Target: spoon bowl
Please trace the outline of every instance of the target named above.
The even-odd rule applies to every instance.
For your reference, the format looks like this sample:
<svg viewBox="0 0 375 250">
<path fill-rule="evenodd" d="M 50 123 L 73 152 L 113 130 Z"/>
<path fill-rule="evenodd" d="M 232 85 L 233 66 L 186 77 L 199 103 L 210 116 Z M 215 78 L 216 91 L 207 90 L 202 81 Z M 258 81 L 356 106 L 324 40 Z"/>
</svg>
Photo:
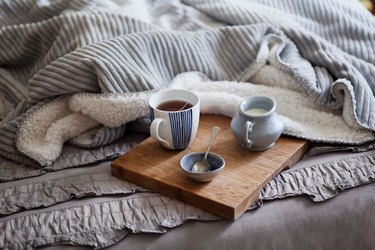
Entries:
<svg viewBox="0 0 375 250">
<path fill-rule="evenodd" d="M 195 181 L 200 182 L 207 182 L 211 181 L 224 169 L 225 165 L 225 160 L 220 155 L 213 153 L 209 153 L 207 157 L 207 159 L 210 165 L 210 171 L 206 172 L 193 172 L 192 169 L 194 164 L 204 158 L 205 152 L 194 152 L 186 155 L 180 160 L 180 164 L 181 168 L 187 176 Z"/>
</svg>

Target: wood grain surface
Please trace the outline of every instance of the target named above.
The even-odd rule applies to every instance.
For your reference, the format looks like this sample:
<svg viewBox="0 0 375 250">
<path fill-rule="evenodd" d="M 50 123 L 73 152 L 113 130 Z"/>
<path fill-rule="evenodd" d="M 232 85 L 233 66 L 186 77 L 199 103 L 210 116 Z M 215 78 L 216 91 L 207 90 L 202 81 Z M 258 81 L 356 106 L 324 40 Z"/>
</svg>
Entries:
<svg viewBox="0 0 375 250">
<path fill-rule="evenodd" d="M 232 134 L 230 127 L 230 119 L 222 116 L 202 115 L 200 121 L 197 136 L 189 147 L 182 151 L 176 151 L 165 149 L 151 137 L 147 139 L 132 150 L 113 161 L 111 167 L 113 175 L 171 197 L 188 203 L 228 219 L 234 220 L 240 217 L 254 201 L 256 201 L 262 188 L 276 175 L 284 168 L 292 165 L 300 159 L 308 148 L 308 141 L 282 136 L 271 149 L 263 152 L 252 152 L 241 147 Z M 221 126 L 221 131 L 210 151 L 220 154 L 225 159 L 226 163 L 224 170 L 212 181 L 208 183 L 198 183 L 188 178 L 180 168 L 179 161 L 188 152 L 205 151 L 209 138 L 212 126 Z"/>
</svg>

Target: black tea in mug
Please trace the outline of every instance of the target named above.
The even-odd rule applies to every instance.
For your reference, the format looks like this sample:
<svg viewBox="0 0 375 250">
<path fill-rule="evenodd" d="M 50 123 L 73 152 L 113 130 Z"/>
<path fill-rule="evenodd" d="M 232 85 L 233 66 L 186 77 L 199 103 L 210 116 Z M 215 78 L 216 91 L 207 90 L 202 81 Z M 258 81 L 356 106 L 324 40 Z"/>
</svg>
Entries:
<svg viewBox="0 0 375 250">
<path fill-rule="evenodd" d="M 171 100 L 162 103 L 158 105 L 157 109 L 165 111 L 176 111 L 185 110 L 191 108 L 193 105 L 188 102 L 180 100 Z"/>
</svg>

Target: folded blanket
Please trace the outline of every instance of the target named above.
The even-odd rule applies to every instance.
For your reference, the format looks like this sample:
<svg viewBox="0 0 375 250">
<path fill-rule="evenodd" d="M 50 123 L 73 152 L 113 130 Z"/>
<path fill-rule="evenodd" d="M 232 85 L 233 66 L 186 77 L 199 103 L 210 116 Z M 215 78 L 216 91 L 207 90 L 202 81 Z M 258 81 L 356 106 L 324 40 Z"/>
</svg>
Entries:
<svg viewBox="0 0 375 250">
<path fill-rule="evenodd" d="M 123 135 L 126 123 L 147 114 L 147 99 L 152 92 L 170 86 L 173 78 L 182 72 L 199 71 L 214 81 L 230 81 L 251 82 L 253 85 L 238 84 L 241 88 L 236 93 L 229 91 L 235 83 L 206 85 L 241 97 L 255 93 L 270 94 L 277 99 L 280 112 L 287 126 L 285 133 L 313 140 L 357 144 L 372 140 L 375 127 L 375 100 L 373 92 L 375 79 L 374 34 L 375 20 L 356 4 L 334 1 L 328 5 L 322 0 L 306 2 L 291 0 L 281 2 L 267 1 L 242 2 L 222 1 L 185 1 L 185 5 L 170 1 L 149 3 L 145 11 L 150 10 L 150 18 L 140 21 L 131 17 L 114 2 L 67 0 L 57 2 L 20 0 L 12 3 L 0 3 L 1 18 L 0 71 L 0 120 L 0 155 L 17 162 L 35 166 L 48 165 L 55 161 L 60 154 L 63 143 L 69 141 L 74 145 L 82 147 L 99 147 L 114 141 Z M 301 107 L 301 117 L 291 114 L 292 107 Z M 121 117 L 121 121 L 112 121 L 111 115 Z M 98 155 L 98 160 L 109 156 Z M 96 104 L 86 107 L 88 101 Z"/>
<path fill-rule="evenodd" d="M 154 91 L 125 94 L 95 94 L 79 93 L 55 99 L 34 112 L 20 125 L 16 143 L 18 150 L 37 161 L 43 166 L 51 164 L 61 153 L 64 142 L 79 135 L 75 140 L 76 145 L 85 146 L 80 143 L 82 137 L 87 145 L 86 131 L 101 124 L 110 128 L 116 128 L 145 115 L 149 112 L 148 100 Z M 316 141 L 336 143 L 350 143 L 354 144 L 367 142 L 375 139 L 375 134 L 368 130 L 354 128 L 347 124 L 341 114 L 331 109 L 321 107 L 310 100 L 302 93 L 294 89 L 274 87 L 270 81 L 271 86 L 242 82 L 213 82 L 200 72 L 191 72 L 178 75 L 173 81 L 170 88 L 178 88 L 190 90 L 196 92 L 201 100 L 201 114 L 218 114 L 233 117 L 237 114 L 239 105 L 244 97 L 255 95 L 268 95 L 275 99 L 277 104 L 277 111 L 280 115 L 284 123 L 284 134 Z M 281 77 L 277 81 L 281 86 L 288 84 L 290 79 Z M 273 74 L 267 73 L 263 77 L 273 78 Z"/>
</svg>

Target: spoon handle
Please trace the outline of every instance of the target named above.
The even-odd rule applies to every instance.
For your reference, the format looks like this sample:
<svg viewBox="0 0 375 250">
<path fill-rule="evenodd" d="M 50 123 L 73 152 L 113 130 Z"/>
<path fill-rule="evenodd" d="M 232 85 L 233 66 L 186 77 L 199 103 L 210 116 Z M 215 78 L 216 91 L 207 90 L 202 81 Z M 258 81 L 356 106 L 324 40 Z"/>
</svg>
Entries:
<svg viewBox="0 0 375 250">
<path fill-rule="evenodd" d="M 216 126 L 214 127 L 213 127 L 211 131 L 211 135 L 208 145 L 206 152 L 204 156 L 205 160 L 206 159 L 211 146 L 220 131 L 220 127 Z"/>
</svg>

